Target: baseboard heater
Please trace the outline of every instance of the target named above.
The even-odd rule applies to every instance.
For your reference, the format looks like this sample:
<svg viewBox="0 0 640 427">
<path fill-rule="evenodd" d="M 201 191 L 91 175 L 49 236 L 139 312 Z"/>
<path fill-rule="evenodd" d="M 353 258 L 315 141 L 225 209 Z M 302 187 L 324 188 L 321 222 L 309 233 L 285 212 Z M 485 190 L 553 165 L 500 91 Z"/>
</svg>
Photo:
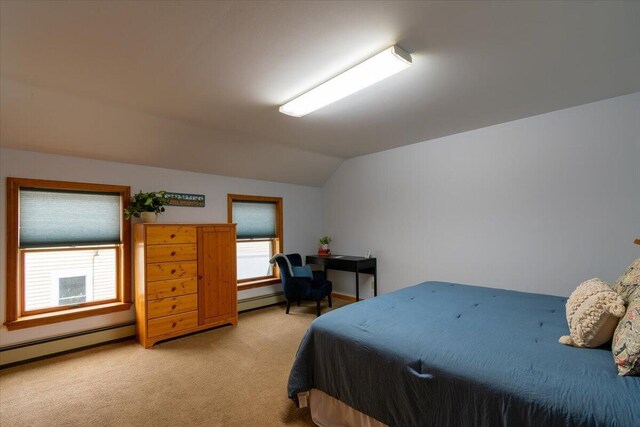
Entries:
<svg viewBox="0 0 640 427">
<path fill-rule="evenodd" d="M 129 339 L 135 337 L 135 321 L 115 325 L 33 341 L 0 347 L 0 368 L 5 368 L 19 364 L 83 349 Z M 244 299 L 238 302 L 238 308 L 240 312 L 282 303 L 285 299 L 284 293 L 278 293 Z"/>
<path fill-rule="evenodd" d="M 241 312 L 273 305 L 282 303 L 286 301 L 286 299 L 283 292 L 278 292 L 276 293 L 248 298 L 238 301 L 238 311 Z"/>
<path fill-rule="evenodd" d="M 23 343 L 1 347 L 0 350 L 0 368 L 4 368 L 29 361 L 33 361 L 47 357 L 66 353 L 80 349 L 87 348 L 128 339 L 135 336 L 135 322 L 128 322 L 121 324 L 115 325 L 74 333 Z"/>
</svg>

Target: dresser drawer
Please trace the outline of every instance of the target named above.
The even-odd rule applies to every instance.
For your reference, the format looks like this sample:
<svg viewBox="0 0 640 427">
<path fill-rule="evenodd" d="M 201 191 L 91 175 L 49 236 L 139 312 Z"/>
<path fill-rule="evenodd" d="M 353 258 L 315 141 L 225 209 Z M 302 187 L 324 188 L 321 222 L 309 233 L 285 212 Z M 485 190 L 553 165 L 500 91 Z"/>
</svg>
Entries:
<svg viewBox="0 0 640 427">
<path fill-rule="evenodd" d="M 148 226 L 146 232 L 146 239 L 147 245 L 170 244 L 176 244 L 197 243 L 197 237 L 196 228 L 192 226 Z"/>
<path fill-rule="evenodd" d="M 197 261 L 185 261 L 187 262 L 165 263 L 161 263 L 147 264 L 146 268 L 147 280 L 148 282 L 183 278 L 196 277 L 197 273 Z"/>
<path fill-rule="evenodd" d="M 188 261 L 197 259 L 197 244 L 176 244 L 174 245 L 156 245 L 148 246 L 146 252 L 146 263 L 153 263 L 179 261 Z"/>
<path fill-rule="evenodd" d="M 195 327 L 198 325 L 198 311 L 192 311 L 190 312 L 153 319 L 148 320 L 148 326 L 147 330 L 149 338 Z"/>
<path fill-rule="evenodd" d="M 147 304 L 147 312 L 148 318 L 154 318 L 176 314 L 196 310 L 198 302 L 197 294 L 188 295 L 170 298 L 166 298 L 150 301 Z"/>
<path fill-rule="evenodd" d="M 196 277 L 190 277 L 186 278 L 151 282 L 147 282 L 147 299 L 151 300 L 170 297 L 173 297 L 197 292 L 197 281 Z"/>
</svg>

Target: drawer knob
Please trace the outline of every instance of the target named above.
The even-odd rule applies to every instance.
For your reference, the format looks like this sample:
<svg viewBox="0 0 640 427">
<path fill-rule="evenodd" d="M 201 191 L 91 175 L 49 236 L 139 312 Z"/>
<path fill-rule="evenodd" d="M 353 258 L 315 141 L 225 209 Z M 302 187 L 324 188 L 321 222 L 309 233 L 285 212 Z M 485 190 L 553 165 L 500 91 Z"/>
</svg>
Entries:
<svg viewBox="0 0 640 427">
<path fill-rule="evenodd" d="M 170 238 L 174 239 L 172 238 L 175 238 L 176 235 L 175 234 L 171 234 L 170 237 Z"/>
<path fill-rule="evenodd" d="M 177 305 L 174 304 L 174 306 L 173 304 L 171 309 L 174 310 L 176 309 Z"/>
<path fill-rule="evenodd" d="M 174 328 L 178 325 L 177 324 L 175 321 L 172 325 L 172 328 Z"/>
<path fill-rule="evenodd" d="M 172 269 L 171 272 L 171 274 L 175 274 L 176 273 L 176 269 Z"/>
<path fill-rule="evenodd" d="M 171 254 L 171 256 L 175 256 L 176 255 L 176 251 L 172 251 Z"/>
<path fill-rule="evenodd" d="M 171 292 L 175 292 L 176 291 L 176 287 L 175 286 L 171 288 Z"/>
</svg>

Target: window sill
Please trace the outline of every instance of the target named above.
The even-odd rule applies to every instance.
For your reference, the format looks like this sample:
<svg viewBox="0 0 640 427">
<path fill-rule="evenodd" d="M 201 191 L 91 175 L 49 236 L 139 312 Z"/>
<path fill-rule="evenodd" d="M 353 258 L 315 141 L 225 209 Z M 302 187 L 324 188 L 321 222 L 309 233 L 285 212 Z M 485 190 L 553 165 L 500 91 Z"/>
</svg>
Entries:
<svg viewBox="0 0 640 427">
<path fill-rule="evenodd" d="M 244 290 L 256 288 L 270 285 L 280 283 L 282 279 L 276 278 L 267 278 L 269 279 L 264 279 L 247 282 L 238 283 L 237 286 L 238 290 Z"/>
<path fill-rule="evenodd" d="M 73 320 L 81 318 L 128 310 L 132 304 L 128 303 L 117 302 L 93 306 L 55 312 L 41 314 L 21 317 L 16 320 L 4 323 L 8 330 L 13 330 L 50 324 L 65 321 Z"/>
</svg>

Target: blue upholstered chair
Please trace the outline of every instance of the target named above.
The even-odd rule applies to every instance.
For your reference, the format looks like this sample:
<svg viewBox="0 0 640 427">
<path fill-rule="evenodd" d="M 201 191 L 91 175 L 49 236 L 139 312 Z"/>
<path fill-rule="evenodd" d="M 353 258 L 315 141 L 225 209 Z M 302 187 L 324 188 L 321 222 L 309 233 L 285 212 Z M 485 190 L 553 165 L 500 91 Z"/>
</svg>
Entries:
<svg viewBox="0 0 640 427">
<path fill-rule="evenodd" d="M 284 258 L 280 257 L 275 259 L 279 268 L 285 296 L 287 300 L 286 313 L 289 314 L 291 302 L 295 301 L 299 307 L 301 300 L 310 300 L 316 302 L 317 312 L 318 317 L 321 313 L 320 303 L 326 296 L 328 300 L 328 306 L 332 307 L 331 295 L 332 289 L 332 283 L 326 279 L 326 274 L 322 271 L 313 271 L 313 279 L 306 277 L 293 277 L 290 272 L 288 264 Z M 300 254 L 287 254 L 286 256 L 293 268 L 302 266 L 302 258 Z"/>
</svg>

